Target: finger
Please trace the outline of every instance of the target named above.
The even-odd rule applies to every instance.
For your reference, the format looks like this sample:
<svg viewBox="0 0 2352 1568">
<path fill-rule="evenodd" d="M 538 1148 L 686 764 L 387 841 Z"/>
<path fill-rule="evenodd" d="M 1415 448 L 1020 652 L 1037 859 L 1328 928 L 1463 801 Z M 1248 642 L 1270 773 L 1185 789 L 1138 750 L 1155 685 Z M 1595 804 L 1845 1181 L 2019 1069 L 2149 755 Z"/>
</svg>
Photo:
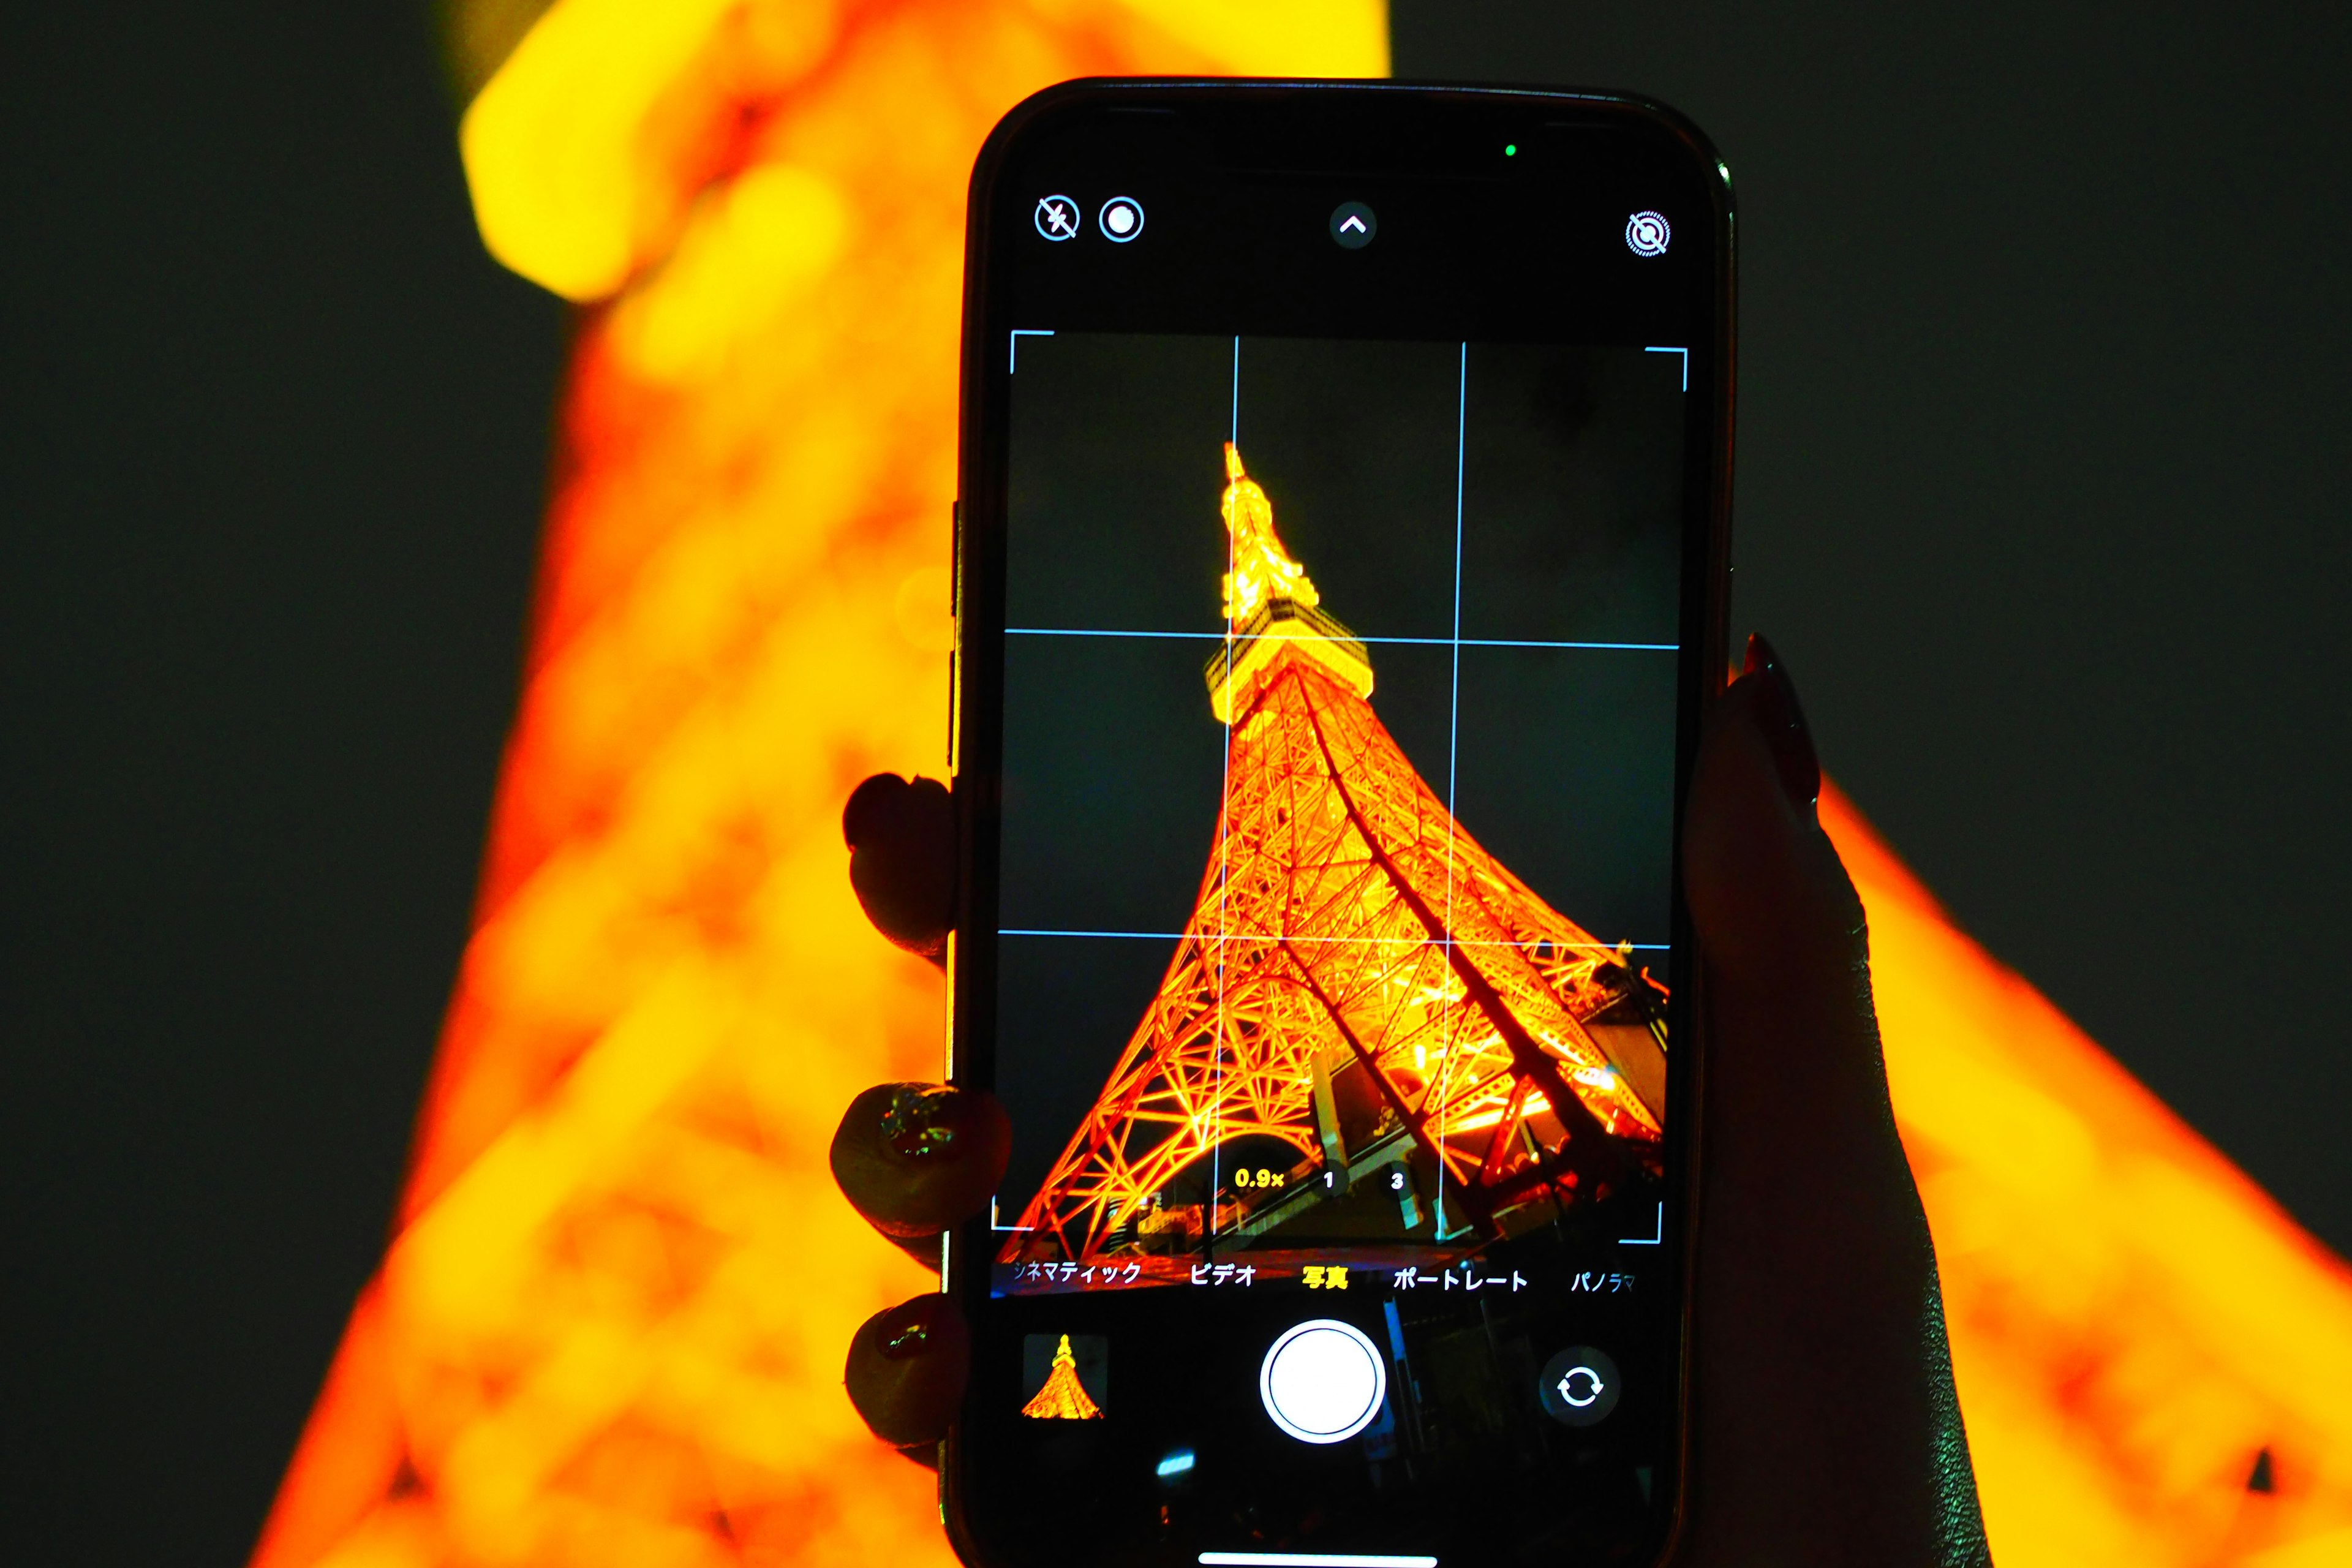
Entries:
<svg viewBox="0 0 2352 1568">
<path fill-rule="evenodd" d="M 1755 639 L 1748 671 L 1724 695 L 1703 741 L 1685 827 L 1685 884 L 1706 963 L 1708 1016 L 1716 1041 L 1708 1063 L 1710 1164 L 1769 1166 L 1773 1181 L 1825 1185 L 1850 1198 L 1854 1161 L 1899 1162 L 1869 984 L 1867 933 L 1858 896 L 1814 814 L 1819 773 L 1792 687 L 1768 646 Z M 1791 1125 L 1810 1129 L 1802 1141 L 1786 1135 Z"/>
<path fill-rule="evenodd" d="M 850 880 L 870 921 L 891 942 L 939 963 L 952 922 L 955 874 L 955 827 L 952 800 L 948 789 L 936 780 L 878 773 L 862 782 L 845 805 L 843 819 L 844 837 L 851 852 Z"/>
<path fill-rule="evenodd" d="M 1003 1177 L 1009 1153 L 1010 1122 L 1000 1102 L 987 1093 L 925 1084 L 901 1083 L 879 1086 L 858 1096 L 845 1112 L 831 1146 L 830 1162 L 836 1182 L 856 1208 L 883 1234 L 903 1242 L 919 1242 L 982 1211 Z M 936 1264 L 936 1255 L 910 1249 L 919 1258 Z"/>
<path fill-rule="evenodd" d="M 1916 1201 L 1895 1135 L 1869 984 L 1866 932 L 1859 900 L 1813 810 L 1818 771 L 1787 676 L 1761 643 L 1761 654 L 1717 706 L 1703 741 L 1685 822 L 1685 881 L 1704 957 L 1706 1017 L 1710 1028 L 1705 1136 L 1710 1184 L 1726 1205 L 1784 1205 L 1790 1213 L 1850 1215 L 1855 1201 L 1874 1192 L 1916 1213 Z"/>
<path fill-rule="evenodd" d="M 933 1293 L 912 1299 L 869 1319 L 854 1336 L 845 1372 L 845 1386 L 854 1405 L 877 1437 L 906 1451 L 934 1445 L 947 1433 L 969 1377 L 970 1332 L 953 1300 Z"/>
<path fill-rule="evenodd" d="M 1819 773 L 1793 688 L 1769 646 L 1756 640 L 1745 673 L 1710 714 L 1685 819 L 1685 883 L 1704 956 L 1707 1047 L 1702 1141 L 1705 1163 L 1696 1292 L 1693 1563 L 1733 1558 L 1757 1539 L 1799 1544 L 1790 1561 L 1926 1561 L 1950 1546 L 1956 1562 L 1974 1560 L 1949 1534 L 1969 1498 L 1964 1435 L 1940 1414 L 1950 1405 L 1931 1246 L 1891 1114 L 1869 984 L 1866 932 L 1858 899 L 1814 813 Z"/>
<path fill-rule="evenodd" d="M 1751 638 L 1748 670 L 1725 694 L 1708 719 L 1689 800 L 1684 839 L 1685 887 L 1713 978 L 1761 983 L 1799 974 L 1816 979 L 1830 952 L 1852 959 L 1861 952 L 1859 901 L 1816 816 L 1820 771 L 1794 689 L 1767 643 Z"/>
</svg>

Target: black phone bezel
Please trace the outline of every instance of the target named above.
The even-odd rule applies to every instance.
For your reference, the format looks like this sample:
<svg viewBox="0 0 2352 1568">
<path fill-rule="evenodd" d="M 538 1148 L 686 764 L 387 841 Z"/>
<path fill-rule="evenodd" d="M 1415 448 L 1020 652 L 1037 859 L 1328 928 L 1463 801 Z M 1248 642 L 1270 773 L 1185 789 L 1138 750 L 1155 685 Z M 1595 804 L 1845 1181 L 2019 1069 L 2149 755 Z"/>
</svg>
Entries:
<svg viewBox="0 0 2352 1568">
<path fill-rule="evenodd" d="M 1729 171 L 1702 131 L 1676 110 L 1638 95 L 1595 89 L 1364 80 L 1139 78 L 1082 79 L 1046 89 L 1014 107 L 994 128 L 976 160 L 968 199 L 953 580 L 957 642 L 950 667 L 950 743 L 960 860 L 954 932 L 949 946 L 948 1079 L 964 1088 L 993 1086 L 993 944 L 1003 672 L 1005 395 L 994 374 L 1000 287 L 997 186 L 1026 139 L 1067 115 L 1111 110 L 1261 117 L 1267 139 L 1298 146 L 1318 116 L 1339 105 L 1359 115 L 1410 110 L 1422 126 L 1450 111 L 1476 116 L 1478 125 L 1559 116 L 1670 139 L 1700 172 L 1712 210 L 1708 396 L 1695 419 L 1703 427 L 1687 452 L 1683 626 L 1698 629 L 1679 657 L 1673 924 L 1681 1045 L 1668 1111 L 1669 1137 L 1682 1155 L 1668 1173 L 1677 1220 L 1672 1242 L 1678 1354 L 1668 1521 L 1658 1541 L 1657 1561 L 1671 1555 L 1686 1515 L 1692 1263 L 1696 1241 L 1706 1042 L 1696 946 L 1681 891 L 1681 822 L 1705 710 L 1727 681 L 1736 333 L 1735 226 Z M 941 1280 L 976 1324 L 986 1317 L 990 1232 L 984 1216 L 942 1237 Z M 966 1563 L 992 1562 L 967 1509 L 961 1418 L 939 1448 L 940 1512 L 953 1546 Z M 1378 154 L 1417 161 L 1444 178 L 1446 148 L 1406 147 L 1400 138 Z M 1283 172 L 1279 157 L 1259 160 L 1266 171 Z"/>
</svg>

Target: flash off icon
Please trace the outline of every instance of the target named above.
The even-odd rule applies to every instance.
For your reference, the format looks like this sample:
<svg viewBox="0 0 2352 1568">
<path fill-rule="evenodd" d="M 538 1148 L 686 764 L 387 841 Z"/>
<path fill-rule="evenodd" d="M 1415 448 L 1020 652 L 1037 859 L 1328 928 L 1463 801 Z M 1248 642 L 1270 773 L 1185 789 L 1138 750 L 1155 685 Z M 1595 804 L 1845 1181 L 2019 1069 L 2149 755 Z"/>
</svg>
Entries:
<svg viewBox="0 0 2352 1568">
<path fill-rule="evenodd" d="M 1060 242 L 1075 237 L 1079 230 L 1079 210 L 1076 202 L 1066 195 L 1054 195 L 1041 197 L 1036 204 L 1033 221 L 1038 233 L 1048 241 Z"/>
</svg>

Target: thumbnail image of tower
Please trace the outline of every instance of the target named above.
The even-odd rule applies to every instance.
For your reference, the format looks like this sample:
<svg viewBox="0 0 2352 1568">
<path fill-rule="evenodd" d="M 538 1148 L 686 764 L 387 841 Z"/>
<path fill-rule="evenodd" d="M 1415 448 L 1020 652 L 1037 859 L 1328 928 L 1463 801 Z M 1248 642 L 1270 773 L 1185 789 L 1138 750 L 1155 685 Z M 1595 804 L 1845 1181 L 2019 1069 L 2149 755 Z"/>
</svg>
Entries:
<svg viewBox="0 0 2352 1568">
<path fill-rule="evenodd" d="M 1118 1262 L 1123 1283 L 1181 1279 L 1204 1249 L 1252 1251 L 1267 1264 L 1342 1242 L 1368 1263 L 1384 1247 L 1415 1259 L 1465 1253 L 1658 1178 L 1667 1044 L 1663 986 L 1538 896 L 1461 828 L 1371 710 L 1371 660 L 1364 644 L 1323 609 L 1315 584 L 1276 532 L 1272 504 L 1227 442 L 1222 510 L 1232 550 L 1223 588 L 1227 636 L 1204 672 L 1213 713 L 1229 728 L 1223 811 L 1195 904 L 1162 982 L 1101 1091 L 1000 1251 L 998 1264 Z"/>
<path fill-rule="evenodd" d="M 1034 1419 L 1089 1420 L 1104 1418 L 1104 1412 L 1087 1392 L 1079 1374 L 1070 1334 L 1060 1335 L 1045 1380 L 1020 1410 L 1023 1416 Z"/>
</svg>

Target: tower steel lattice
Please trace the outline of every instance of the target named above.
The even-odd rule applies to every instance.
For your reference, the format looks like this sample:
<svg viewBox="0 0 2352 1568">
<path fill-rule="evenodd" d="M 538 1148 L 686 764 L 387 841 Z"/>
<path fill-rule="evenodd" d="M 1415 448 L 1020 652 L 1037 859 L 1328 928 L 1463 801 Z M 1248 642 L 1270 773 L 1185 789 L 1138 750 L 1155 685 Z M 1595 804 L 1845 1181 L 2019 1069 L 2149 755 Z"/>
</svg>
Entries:
<svg viewBox="0 0 2352 1568">
<path fill-rule="evenodd" d="M 1462 829 L 1373 713 L 1366 648 L 1322 610 L 1313 584 L 1274 532 L 1271 506 L 1229 443 L 1223 510 L 1234 550 L 1225 585 L 1230 636 L 1205 672 L 1215 714 L 1232 726 L 1221 819 L 1197 900 L 1163 980 L 1093 1107 L 1025 1209 L 1001 1258 L 1093 1261 L 1106 1255 L 1190 1252 L 1204 1240 L 1260 1237 L 1379 1171 L 1413 1165 L 1433 1185 L 1433 1237 L 1495 1237 L 1655 1168 L 1664 1078 L 1664 988 L 1546 902 Z M 1225 1146 L 1254 1137 L 1288 1145 L 1298 1163 L 1265 1191 L 1208 1191 L 1195 1203 L 1166 1201 L 1181 1184 L 1202 1188 L 1202 1163 Z"/>
</svg>

